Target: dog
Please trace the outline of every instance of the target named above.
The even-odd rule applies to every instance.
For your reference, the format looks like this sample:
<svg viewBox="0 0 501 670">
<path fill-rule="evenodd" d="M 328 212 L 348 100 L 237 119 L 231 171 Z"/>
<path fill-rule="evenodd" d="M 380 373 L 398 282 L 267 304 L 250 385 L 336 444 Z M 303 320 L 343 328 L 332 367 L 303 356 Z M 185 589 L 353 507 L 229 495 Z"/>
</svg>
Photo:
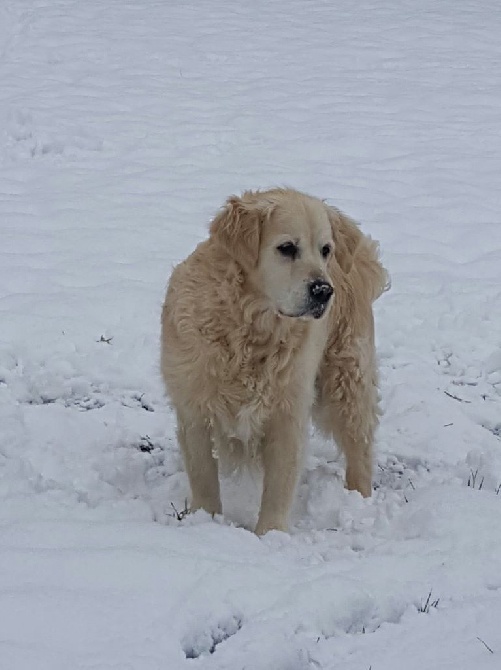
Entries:
<svg viewBox="0 0 501 670">
<path fill-rule="evenodd" d="M 317 198 L 286 187 L 264 191 L 246 191 L 239 197 L 232 195 L 211 223 L 209 237 L 172 271 L 162 312 L 161 339 L 161 370 L 167 391 L 177 415 L 177 434 L 192 492 L 191 510 L 203 509 L 212 514 L 222 514 L 218 465 L 228 457 L 258 462 L 263 472 L 263 488 L 256 532 L 259 536 L 271 530 L 287 531 L 289 513 L 294 496 L 310 420 L 340 447 L 346 458 L 346 487 L 367 497 L 371 495 L 374 434 L 378 423 L 378 385 L 372 304 L 388 287 L 388 274 L 379 261 L 378 244 L 365 234 L 351 218 Z"/>
</svg>

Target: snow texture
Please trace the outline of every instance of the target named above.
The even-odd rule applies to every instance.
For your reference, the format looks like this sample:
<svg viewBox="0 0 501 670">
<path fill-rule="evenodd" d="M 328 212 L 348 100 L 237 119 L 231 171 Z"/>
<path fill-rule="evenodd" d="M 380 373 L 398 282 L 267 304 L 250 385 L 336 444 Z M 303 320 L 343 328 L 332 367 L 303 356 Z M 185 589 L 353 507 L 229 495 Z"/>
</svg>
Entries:
<svg viewBox="0 0 501 670">
<path fill-rule="evenodd" d="M 496 0 L 326 0 L 174 2 L 167 0 L 2 0 L 0 14 L 0 668 L 7 670 L 369 670 L 488 670 L 500 667 L 501 649 L 501 175 L 501 4 Z M 394 287 L 375 305 L 384 415 L 379 433 L 374 496 L 369 501 L 343 489 L 343 464 L 331 445 L 313 434 L 288 534 L 272 532 L 260 540 L 248 530 L 257 517 L 258 485 L 254 480 L 224 481 L 226 518 L 182 514 L 189 491 L 176 443 L 173 414 L 164 397 L 158 369 L 159 312 L 170 269 L 204 237 L 211 217 L 229 193 L 286 184 L 325 198 L 359 220 L 380 243 Z"/>
</svg>

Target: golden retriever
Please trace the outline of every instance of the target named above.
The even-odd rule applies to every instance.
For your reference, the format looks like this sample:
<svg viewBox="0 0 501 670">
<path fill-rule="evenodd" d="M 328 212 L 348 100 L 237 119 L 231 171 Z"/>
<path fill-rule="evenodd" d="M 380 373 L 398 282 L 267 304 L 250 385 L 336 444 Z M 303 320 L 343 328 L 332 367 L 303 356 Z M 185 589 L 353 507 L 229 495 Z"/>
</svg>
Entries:
<svg viewBox="0 0 501 670">
<path fill-rule="evenodd" d="M 213 515 L 222 513 L 217 463 L 231 457 L 256 458 L 263 470 L 263 488 L 256 534 L 263 534 L 272 529 L 285 531 L 298 477 L 310 416 L 323 433 L 332 436 L 346 456 L 346 486 L 370 497 L 371 491 L 373 437 L 378 421 L 378 396 L 372 303 L 387 288 L 388 276 L 378 259 L 378 244 L 362 233 L 356 223 L 339 211 L 316 198 L 294 190 L 277 188 L 267 191 L 247 191 L 240 197 L 232 196 L 211 223 L 209 238 L 172 272 L 162 313 L 161 366 L 166 388 L 177 414 L 177 432 L 192 492 L 191 510 L 202 508 Z"/>
</svg>

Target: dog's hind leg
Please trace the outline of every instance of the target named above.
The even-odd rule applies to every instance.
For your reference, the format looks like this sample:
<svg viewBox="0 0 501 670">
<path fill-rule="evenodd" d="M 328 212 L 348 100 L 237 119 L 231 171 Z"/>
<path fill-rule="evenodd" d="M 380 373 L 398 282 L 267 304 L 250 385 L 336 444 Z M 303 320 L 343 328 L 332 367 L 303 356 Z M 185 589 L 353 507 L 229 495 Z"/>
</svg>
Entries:
<svg viewBox="0 0 501 670">
<path fill-rule="evenodd" d="M 222 510 L 218 472 L 218 464 L 212 453 L 213 448 L 209 423 L 201 417 L 184 417 L 178 411 L 178 440 L 183 454 L 185 465 L 189 480 L 192 494 L 191 510 L 203 509 L 212 514 L 221 514 Z"/>
<path fill-rule="evenodd" d="M 374 427 L 369 425 L 354 427 L 344 414 L 342 407 L 332 408 L 332 418 L 333 422 L 332 431 L 334 439 L 345 455 L 346 461 L 346 489 L 359 491 L 365 497 L 370 497 L 372 492 L 373 449 Z"/>
<path fill-rule="evenodd" d="M 365 350 L 365 356 L 358 355 L 355 349 L 341 359 L 336 367 L 332 363 L 323 370 L 317 382 L 319 389 L 317 400 L 313 409 L 313 420 L 325 434 L 332 436 L 346 457 L 346 485 L 348 489 L 358 491 L 365 497 L 370 497 L 372 490 L 373 449 L 374 436 L 378 423 L 378 403 L 377 374 L 373 355 Z"/>
</svg>

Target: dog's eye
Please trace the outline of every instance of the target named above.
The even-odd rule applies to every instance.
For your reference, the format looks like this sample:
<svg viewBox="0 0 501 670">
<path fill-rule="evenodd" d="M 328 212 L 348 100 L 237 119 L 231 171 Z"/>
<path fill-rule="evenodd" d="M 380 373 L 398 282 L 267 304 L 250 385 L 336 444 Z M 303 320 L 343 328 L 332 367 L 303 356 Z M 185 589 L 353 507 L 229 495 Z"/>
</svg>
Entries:
<svg viewBox="0 0 501 670">
<path fill-rule="evenodd" d="M 322 257 L 325 259 L 329 256 L 331 252 L 331 248 L 330 244 L 326 244 L 322 247 L 321 251 Z"/>
<path fill-rule="evenodd" d="M 296 259 L 299 254 L 299 250 L 296 244 L 292 242 L 285 242 L 277 247 L 277 249 L 282 256 L 289 258 L 293 260 Z"/>
</svg>

